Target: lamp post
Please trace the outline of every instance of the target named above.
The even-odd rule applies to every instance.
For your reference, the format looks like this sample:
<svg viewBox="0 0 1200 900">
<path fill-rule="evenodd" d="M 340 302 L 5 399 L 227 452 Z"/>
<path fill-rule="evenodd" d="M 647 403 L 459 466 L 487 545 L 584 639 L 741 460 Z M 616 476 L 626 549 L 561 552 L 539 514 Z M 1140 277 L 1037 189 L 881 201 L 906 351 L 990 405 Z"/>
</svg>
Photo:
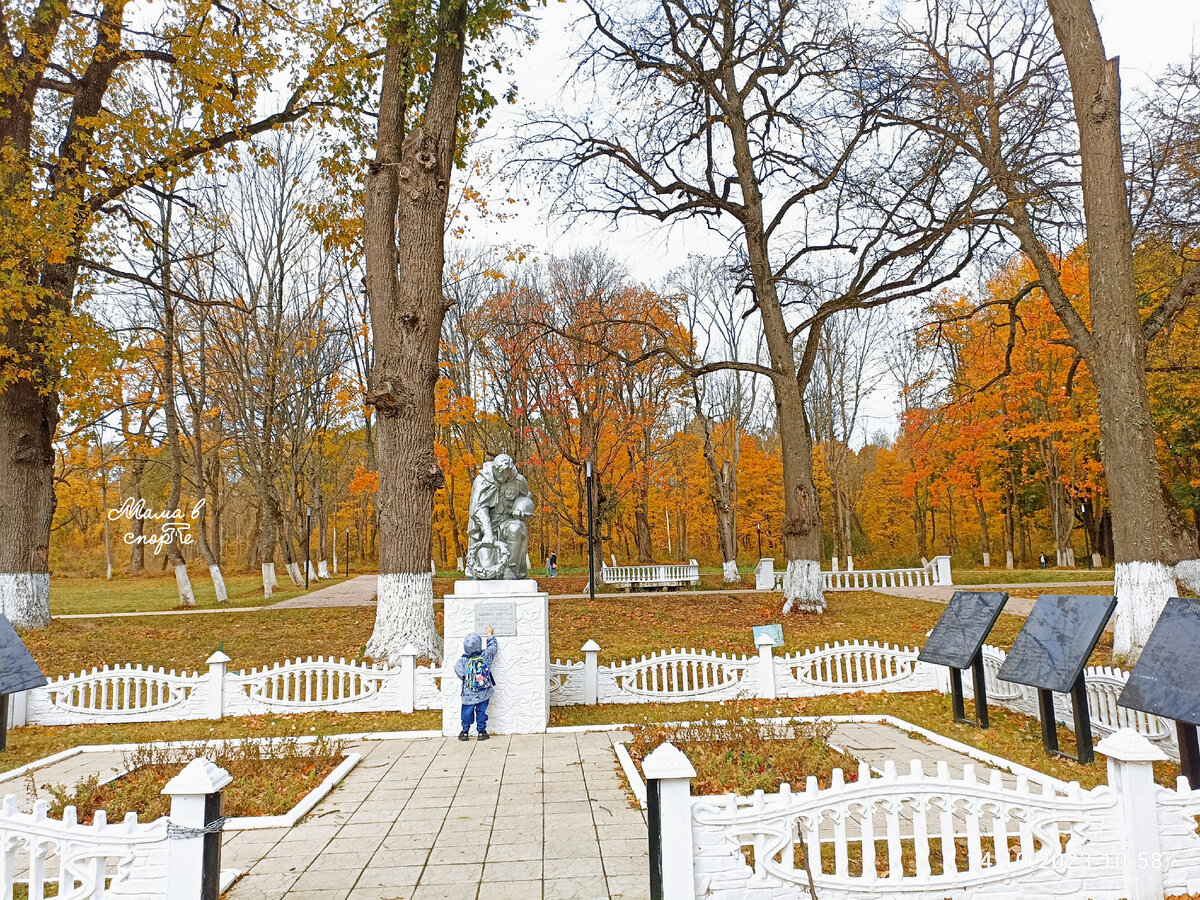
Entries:
<svg viewBox="0 0 1200 900">
<path fill-rule="evenodd" d="M 595 597 L 594 570 L 594 518 L 593 495 L 593 477 L 591 461 L 587 461 L 585 472 L 585 483 L 587 494 L 588 538 L 589 584 L 589 599 L 593 604 Z"/>
<path fill-rule="evenodd" d="M 762 550 L 762 526 L 760 521 L 756 524 L 758 551 L 758 558 L 761 559 L 763 555 Z"/>
<path fill-rule="evenodd" d="M 306 592 L 309 588 L 309 575 L 311 566 L 310 561 L 311 523 L 311 506 L 306 505 L 306 530 L 305 553 L 305 586 Z"/>
</svg>

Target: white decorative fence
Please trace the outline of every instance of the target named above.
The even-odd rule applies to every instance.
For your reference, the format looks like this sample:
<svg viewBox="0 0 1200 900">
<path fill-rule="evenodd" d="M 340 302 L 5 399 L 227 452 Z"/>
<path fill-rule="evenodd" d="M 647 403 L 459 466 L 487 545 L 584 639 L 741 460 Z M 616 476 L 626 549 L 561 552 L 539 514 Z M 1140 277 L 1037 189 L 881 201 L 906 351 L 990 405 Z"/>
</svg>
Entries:
<svg viewBox="0 0 1200 900">
<path fill-rule="evenodd" d="M 865 590 L 880 588 L 953 585 L 949 556 L 937 556 L 923 566 L 906 568 L 834 571 L 821 572 L 823 590 Z M 785 572 L 774 570 L 774 558 L 762 558 L 755 568 L 755 588 L 761 591 L 782 591 Z"/>
<path fill-rule="evenodd" d="M 91 824 L 78 824 L 74 807 L 66 807 L 61 820 L 47 817 L 48 802 L 38 800 L 31 813 L 19 812 L 15 796 L 9 795 L 0 800 L 0 896 L 11 899 L 20 885 L 31 900 L 51 894 L 63 900 L 100 900 L 104 898 L 127 898 L 139 900 L 200 900 L 204 871 L 205 796 L 219 792 L 230 779 L 228 774 L 205 759 L 194 760 L 162 790 L 171 797 L 170 815 L 143 824 L 132 811 L 120 823 L 108 823 L 105 811 L 96 811 Z"/>
<path fill-rule="evenodd" d="M 930 773 L 916 760 L 905 775 L 889 762 L 879 778 L 864 764 L 853 779 L 835 769 L 830 787 L 821 790 L 811 776 L 802 791 L 757 792 L 752 796 L 692 797 L 689 784 L 696 771 L 678 749 L 665 743 L 646 758 L 642 767 L 658 799 L 663 895 L 666 900 L 757 898 L 780 900 L 810 896 L 807 861 L 816 895 L 825 900 L 857 900 L 864 897 L 904 897 L 913 900 L 1010 900 L 1023 894 L 1086 897 L 1092 900 L 1161 900 L 1164 894 L 1193 892 L 1200 883 L 1200 841 L 1195 817 L 1200 814 L 1200 792 L 1193 792 L 1182 777 L 1174 790 L 1155 785 L 1151 766 L 1164 755 L 1132 730 L 1123 730 L 1101 742 L 1097 749 L 1108 756 L 1108 784 L 1085 792 L 1074 782 L 1064 791 L 994 774 L 988 782 L 979 780 L 970 766 L 956 779 L 942 762 Z"/>
<path fill-rule="evenodd" d="M 229 657 L 220 651 L 208 659 L 208 671 L 179 673 L 127 665 L 107 667 L 53 679 L 45 687 L 12 696 L 11 724 L 69 725 L 89 723 L 167 721 L 315 711 L 368 712 L 441 709 L 441 668 L 416 665 L 416 651 L 409 647 L 397 667 L 320 657 L 287 661 L 248 671 L 228 672 Z M 600 646 L 592 640 L 583 645 L 584 661 L 554 660 L 550 667 L 550 700 L 554 706 L 606 703 L 717 701 L 738 698 L 797 698 L 858 692 L 950 691 L 948 669 L 919 662 L 917 648 L 862 641 L 840 642 L 778 656 L 767 637 L 752 656 L 681 647 L 601 666 L 598 661 Z M 1179 758 L 1174 733 L 1165 719 L 1116 706 L 1129 675 L 1116 667 L 1090 667 L 1084 671 L 1093 726 L 1098 739 L 1128 726 L 1155 743 L 1173 758 Z M 999 680 L 996 675 L 1005 657 L 1004 651 L 985 644 L 984 659 L 989 702 L 1035 717 L 1039 714 L 1036 690 Z M 1059 721 L 1074 725 L 1069 695 L 1054 695 Z M 972 696 L 971 679 L 964 677 L 964 692 Z"/>
<path fill-rule="evenodd" d="M 694 586 L 699 583 L 700 576 L 698 562 L 692 558 L 688 564 L 654 564 L 623 566 L 610 566 L 602 562 L 601 577 L 603 584 L 622 587 L 630 590 L 640 587 L 673 587 Z"/>
</svg>

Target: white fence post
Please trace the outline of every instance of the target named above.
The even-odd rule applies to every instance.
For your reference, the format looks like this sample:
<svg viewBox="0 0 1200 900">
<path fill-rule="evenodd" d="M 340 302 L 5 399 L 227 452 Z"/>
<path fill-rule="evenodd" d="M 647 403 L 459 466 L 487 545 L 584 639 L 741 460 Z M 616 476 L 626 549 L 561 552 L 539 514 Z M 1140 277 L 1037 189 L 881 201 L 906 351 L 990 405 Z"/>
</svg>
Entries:
<svg viewBox="0 0 1200 900">
<path fill-rule="evenodd" d="M 933 561 L 934 567 L 934 583 L 937 585 L 953 585 L 951 569 L 951 557 L 944 555 L 934 557 Z"/>
<path fill-rule="evenodd" d="M 27 723 L 28 691 L 21 691 L 10 695 L 11 701 L 8 722 L 9 727 L 24 727 Z"/>
<path fill-rule="evenodd" d="M 232 781 L 230 774 L 202 756 L 194 759 L 162 789 L 162 793 L 171 797 L 168 831 L 167 881 L 171 900 L 216 900 L 219 893 L 221 834 L 219 822 L 221 818 L 221 790 Z"/>
<path fill-rule="evenodd" d="M 232 658 L 219 649 L 206 660 L 208 667 L 208 719 L 222 719 L 224 712 L 224 696 L 227 667 Z"/>
<path fill-rule="evenodd" d="M 692 804 L 690 780 L 696 776 L 696 771 L 685 755 L 670 742 L 665 742 L 644 758 L 642 769 L 647 781 L 647 797 L 651 876 L 651 897 L 655 900 L 695 900 L 694 861 L 694 842 L 692 834 Z"/>
<path fill-rule="evenodd" d="M 762 633 L 755 642 L 759 652 L 760 689 L 759 694 L 760 699 L 775 700 L 777 696 L 773 655 L 774 639 L 768 634 Z"/>
<path fill-rule="evenodd" d="M 1160 900 L 1164 895 L 1163 862 L 1152 763 L 1168 759 L 1165 754 L 1133 729 L 1124 728 L 1101 741 L 1095 748 L 1107 757 L 1108 784 L 1118 796 L 1126 846 L 1125 889 L 1128 900 Z"/>
<path fill-rule="evenodd" d="M 585 655 L 584 666 L 584 705 L 594 705 L 598 703 L 598 654 L 601 648 L 594 640 L 589 639 L 581 648 Z"/>
<path fill-rule="evenodd" d="M 774 572 L 774 558 L 760 558 L 755 570 L 755 589 L 761 591 L 770 591 L 774 590 L 775 575 Z"/>
<path fill-rule="evenodd" d="M 417 648 L 411 643 L 407 643 L 400 653 L 399 700 L 400 712 L 405 713 L 410 713 L 414 711 L 416 690 L 415 679 Z"/>
</svg>

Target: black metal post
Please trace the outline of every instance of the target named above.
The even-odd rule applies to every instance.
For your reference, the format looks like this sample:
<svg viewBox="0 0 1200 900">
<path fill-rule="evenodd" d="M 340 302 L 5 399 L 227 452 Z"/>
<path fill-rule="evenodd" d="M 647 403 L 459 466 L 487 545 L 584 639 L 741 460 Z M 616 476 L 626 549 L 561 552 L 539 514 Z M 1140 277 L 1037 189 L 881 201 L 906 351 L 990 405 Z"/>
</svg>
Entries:
<svg viewBox="0 0 1200 900">
<path fill-rule="evenodd" d="M 965 712 L 965 704 L 962 685 L 961 670 L 955 667 L 949 667 L 951 690 L 952 697 L 953 719 L 956 723 L 969 724 Z"/>
<path fill-rule="evenodd" d="M 986 730 L 989 726 L 989 717 L 985 671 L 982 650 L 981 648 L 976 654 L 972 667 L 974 687 L 976 719 L 980 728 Z"/>
<path fill-rule="evenodd" d="M 595 597 L 594 545 L 594 504 L 593 500 L 594 480 L 591 464 L 589 461 L 586 465 L 585 482 L 587 494 L 588 534 L 589 591 L 589 599 L 593 604 Z"/>
<path fill-rule="evenodd" d="M 646 783 L 647 801 L 647 817 L 650 873 L 650 900 L 663 900 L 662 841 L 662 830 L 659 779 L 648 779 Z"/>
<path fill-rule="evenodd" d="M 1193 790 L 1200 788 L 1200 742 L 1197 735 L 1197 727 L 1192 724 L 1177 720 L 1176 725 L 1177 740 L 1179 748 L 1182 773 L 1187 779 Z"/>
<path fill-rule="evenodd" d="M 348 580 L 350 572 L 350 540 L 349 529 L 347 526 L 345 533 L 345 573 L 344 577 Z"/>
<path fill-rule="evenodd" d="M 309 574 L 311 566 L 310 561 L 311 523 L 311 507 L 306 507 L 306 529 L 305 552 L 305 586 L 306 592 L 309 588 Z"/>
<path fill-rule="evenodd" d="M 6 751 L 7 734 L 8 724 L 8 716 L 9 694 L 0 694 L 0 752 Z"/>
<path fill-rule="evenodd" d="M 1090 712 L 1087 695 L 1085 678 L 1081 671 L 1072 689 L 1072 698 L 1075 726 L 1075 732 L 1077 748 L 1076 759 L 1082 764 L 1091 764 L 1094 760 L 1093 738 L 1090 720 Z"/>
<path fill-rule="evenodd" d="M 762 560 L 762 545 L 761 522 L 758 522 L 756 526 L 758 550 L 758 558 Z"/>
<path fill-rule="evenodd" d="M 221 829 L 204 834 L 201 883 L 201 900 L 218 900 L 220 892 L 220 879 L 222 839 Z M 205 795 L 204 823 L 206 828 L 221 819 L 222 800 L 223 796 L 222 791 Z"/>
<path fill-rule="evenodd" d="M 1039 708 L 1042 730 L 1042 739 L 1045 752 L 1051 755 L 1061 755 L 1059 750 L 1053 693 L 1049 690 L 1038 687 Z"/>
</svg>

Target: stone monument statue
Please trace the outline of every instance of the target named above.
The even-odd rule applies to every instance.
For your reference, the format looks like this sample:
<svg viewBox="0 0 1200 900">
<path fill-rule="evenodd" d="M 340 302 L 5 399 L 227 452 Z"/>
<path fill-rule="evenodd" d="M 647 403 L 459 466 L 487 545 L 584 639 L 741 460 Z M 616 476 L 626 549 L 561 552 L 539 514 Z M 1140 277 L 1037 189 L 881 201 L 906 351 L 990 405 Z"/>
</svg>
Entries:
<svg viewBox="0 0 1200 900">
<path fill-rule="evenodd" d="M 518 473 L 511 457 L 500 453 L 490 462 L 486 462 L 474 480 L 469 504 L 468 545 L 465 567 L 466 578 L 478 580 L 523 579 L 527 576 L 528 520 L 534 514 L 534 506 L 526 479 Z"/>
</svg>

